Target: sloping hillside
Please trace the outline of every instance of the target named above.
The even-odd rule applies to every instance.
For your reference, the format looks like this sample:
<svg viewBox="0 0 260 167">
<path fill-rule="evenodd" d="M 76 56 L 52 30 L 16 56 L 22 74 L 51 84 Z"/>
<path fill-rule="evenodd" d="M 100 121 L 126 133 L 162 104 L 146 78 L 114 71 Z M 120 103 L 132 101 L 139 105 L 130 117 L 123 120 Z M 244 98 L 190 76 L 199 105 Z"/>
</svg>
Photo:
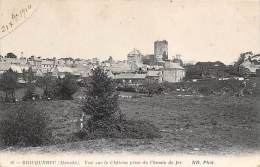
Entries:
<svg viewBox="0 0 260 167">
<path fill-rule="evenodd" d="M 48 111 L 53 118 L 49 128 L 52 128 L 54 137 L 56 144 L 49 146 L 19 149 L 13 148 L 6 148 L 2 151 L 9 151 L 44 152 L 66 151 L 87 152 L 120 152 L 124 151 L 131 152 L 150 152 L 167 153 L 172 152 L 183 153 L 229 153 L 252 152 L 260 149 L 260 116 L 259 111 L 260 107 L 258 102 L 259 98 L 247 96 L 248 97 L 212 96 L 199 97 L 195 96 L 177 96 L 173 94 L 167 94 L 150 97 L 146 97 L 138 99 L 133 98 L 121 99 L 120 104 L 122 111 L 128 119 L 139 120 L 147 120 L 159 127 L 162 134 L 162 138 L 150 140 L 124 139 L 104 139 L 76 142 L 69 142 L 72 133 L 78 130 L 77 121 L 81 114 L 81 110 L 80 105 L 74 101 L 48 101 L 35 103 L 39 109 Z M 0 111 L 4 112 L 11 107 L 16 107 L 15 105 L 1 104 Z"/>
</svg>

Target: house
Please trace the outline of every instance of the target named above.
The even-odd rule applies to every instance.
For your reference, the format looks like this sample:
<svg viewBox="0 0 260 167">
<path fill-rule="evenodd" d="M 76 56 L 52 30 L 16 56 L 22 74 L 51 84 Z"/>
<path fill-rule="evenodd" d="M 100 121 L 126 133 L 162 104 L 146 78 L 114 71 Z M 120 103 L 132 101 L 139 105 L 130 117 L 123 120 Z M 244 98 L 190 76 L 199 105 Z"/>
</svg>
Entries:
<svg viewBox="0 0 260 167">
<path fill-rule="evenodd" d="M 29 65 L 33 68 L 36 69 L 41 68 L 42 64 L 42 60 L 41 57 L 39 57 L 31 56 L 31 57 L 27 59 L 27 65 Z"/>
<path fill-rule="evenodd" d="M 0 74 L 2 74 L 6 71 L 11 68 L 11 69 L 19 74 L 22 74 L 23 72 L 23 70 L 28 70 L 29 67 L 27 66 L 22 66 L 14 64 L 6 63 L 2 63 L 1 61 L 0 66 Z"/>
<path fill-rule="evenodd" d="M 180 82 L 185 76 L 185 70 L 182 66 L 181 67 L 179 63 L 170 62 L 166 62 L 165 64 L 165 68 L 162 71 L 162 76 L 164 83 L 165 81 L 168 82 Z"/>
<path fill-rule="evenodd" d="M 61 58 L 55 61 L 55 65 L 62 66 L 71 66 L 75 64 L 75 60 L 73 58 L 69 57 L 67 58 Z"/>
<path fill-rule="evenodd" d="M 11 58 L 8 58 L 4 57 L 6 58 L 2 58 L 1 57 L 0 62 L 12 64 L 19 65 L 25 65 L 27 63 L 26 59 Z"/>
<path fill-rule="evenodd" d="M 8 63 L 0 62 L 0 74 L 2 74 L 9 69 L 10 69 L 11 65 L 12 64 Z"/>
<path fill-rule="evenodd" d="M 153 71 L 149 70 L 148 72 L 147 70 L 146 77 L 147 81 L 150 83 L 160 83 L 164 80 L 163 79 L 162 71 Z"/>
<path fill-rule="evenodd" d="M 122 62 L 119 62 L 111 64 L 111 67 L 110 65 L 109 70 L 113 73 L 127 73 L 132 71 L 131 68 L 131 67 L 128 63 Z"/>
<path fill-rule="evenodd" d="M 143 56 L 141 52 L 139 50 L 135 49 L 134 50 L 129 53 L 128 52 L 127 58 L 127 62 L 130 63 L 141 63 L 142 65 L 143 61 L 142 63 Z"/>
<path fill-rule="evenodd" d="M 43 59 L 41 63 L 41 69 L 43 73 L 47 73 L 52 71 L 51 70 L 55 67 L 55 61 L 54 61 L 50 59 Z"/>
<path fill-rule="evenodd" d="M 121 73 L 116 75 L 115 74 L 114 78 L 117 82 L 119 85 L 124 86 L 132 86 L 134 87 L 144 84 L 144 83 L 146 79 L 146 74 L 129 73 Z"/>
<path fill-rule="evenodd" d="M 74 69 L 74 73 L 75 73 L 77 72 L 81 77 L 86 78 L 90 76 L 91 75 L 91 71 L 94 67 L 93 65 L 79 64 L 72 69 Z"/>
<path fill-rule="evenodd" d="M 53 77 L 59 78 L 57 77 L 63 78 L 68 74 L 70 74 L 73 78 L 78 79 L 81 77 L 82 77 L 82 71 L 79 71 L 78 68 L 73 67 L 59 66 L 56 65 L 51 71 Z"/>
<path fill-rule="evenodd" d="M 75 75 L 73 76 L 78 76 L 80 75 L 77 70 L 70 67 L 59 66 L 55 66 L 52 70 L 51 68 L 51 72 L 53 77 L 57 77 L 64 78 L 66 74 Z"/>
</svg>

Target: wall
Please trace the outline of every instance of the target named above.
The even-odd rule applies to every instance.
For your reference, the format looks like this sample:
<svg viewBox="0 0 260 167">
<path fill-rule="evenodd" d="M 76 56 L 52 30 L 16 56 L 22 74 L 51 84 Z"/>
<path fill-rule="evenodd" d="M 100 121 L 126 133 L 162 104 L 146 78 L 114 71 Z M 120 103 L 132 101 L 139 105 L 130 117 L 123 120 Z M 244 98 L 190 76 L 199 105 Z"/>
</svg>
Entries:
<svg viewBox="0 0 260 167">
<path fill-rule="evenodd" d="M 163 71 L 163 81 L 172 82 L 179 82 L 184 78 L 185 74 L 185 70 L 183 69 L 167 69 Z"/>
</svg>

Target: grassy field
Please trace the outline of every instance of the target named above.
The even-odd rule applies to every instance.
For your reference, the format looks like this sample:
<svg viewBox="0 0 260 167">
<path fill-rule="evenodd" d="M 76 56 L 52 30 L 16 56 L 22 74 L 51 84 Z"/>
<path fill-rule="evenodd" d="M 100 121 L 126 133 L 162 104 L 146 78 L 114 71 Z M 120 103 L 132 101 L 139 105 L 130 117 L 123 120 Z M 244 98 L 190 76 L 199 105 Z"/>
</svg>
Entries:
<svg viewBox="0 0 260 167">
<path fill-rule="evenodd" d="M 21 149 L 24 151 L 41 152 L 64 151 L 91 152 L 120 152 L 125 151 L 138 153 L 148 152 L 167 153 L 171 152 L 178 153 L 211 153 L 250 152 L 260 150 L 260 106 L 258 97 L 204 96 L 179 96 L 170 93 L 165 95 L 156 95 L 152 97 L 136 98 L 120 98 L 120 107 L 128 119 L 141 120 L 147 120 L 159 127 L 163 138 L 148 140 L 126 139 L 103 139 L 80 142 L 63 143 L 70 139 L 73 132 L 77 131 L 79 127 L 78 123 L 81 113 L 81 104 L 77 101 L 51 101 L 34 102 L 40 110 L 46 110 L 50 114 L 52 119 L 50 126 L 52 130 L 56 145 Z M 4 112 L 20 104 L 14 104 L 0 103 L 0 117 L 2 118 Z M 12 150 L 17 150 L 14 148 L 4 148 L 5 151 Z"/>
<path fill-rule="evenodd" d="M 259 149 L 260 135 L 260 117 L 258 111 L 260 107 L 255 105 L 257 104 L 256 98 L 247 98 L 225 97 L 218 96 L 200 97 L 182 97 L 168 95 L 164 96 L 156 96 L 149 99 L 132 100 L 122 101 L 123 110 L 130 118 L 137 119 L 145 119 L 151 121 L 161 129 L 163 135 L 163 139 L 158 139 L 156 143 L 159 150 L 172 151 L 199 151 L 206 152 L 215 151 L 242 150 Z"/>
</svg>

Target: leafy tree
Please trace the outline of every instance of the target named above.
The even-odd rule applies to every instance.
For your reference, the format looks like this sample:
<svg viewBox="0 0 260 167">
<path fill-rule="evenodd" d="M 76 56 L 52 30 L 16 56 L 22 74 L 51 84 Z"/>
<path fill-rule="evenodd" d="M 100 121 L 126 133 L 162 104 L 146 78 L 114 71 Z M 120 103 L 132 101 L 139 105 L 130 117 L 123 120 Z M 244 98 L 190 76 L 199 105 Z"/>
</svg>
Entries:
<svg viewBox="0 0 260 167">
<path fill-rule="evenodd" d="M 245 61 L 246 57 L 246 55 L 249 55 L 248 59 L 250 60 L 248 61 L 251 61 L 251 57 L 254 55 L 252 51 L 247 52 L 241 53 L 236 63 L 235 64 L 236 67 L 243 63 Z"/>
<path fill-rule="evenodd" d="M 73 99 L 72 95 L 77 91 L 77 85 L 74 79 L 72 79 L 71 75 L 65 75 L 65 77 L 63 78 L 58 78 L 58 79 L 55 86 L 54 91 L 55 97 L 62 100 L 69 100 Z"/>
<path fill-rule="evenodd" d="M 186 73 L 185 78 L 186 80 L 193 79 L 212 78 L 214 78 L 223 77 L 227 75 L 225 72 L 226 66 L 225 64 L 219 61 L 215 61 L 217 62 L 199 62 L 194 65 L 190 65 L 185 67 L 186 69 Z"/>
<path fill-rule="evenodd" d="M 44 90 L 43 94 L 43 98 L 54 98 L 55 94 L 55 90 L 56 80 L 52 78 L 51 74 L 49 73 L 47 73 L 44 77 L 40 78 L 37 79 L 36 84 L 38 86 Z"/>
<path fill-rule="evenodd" d="M 231 65 L 229 66 L 225 69 L 226 73 L 227 73 L 231 76 L 245 77 L 250 73 L 249 69 L 246 68 L 242 66 L 238 65 Z"/>
<path fill-rule="evenodd" d="M 15 98 L 15 91 L 18 87 L 17 77 L 18 77 L 16 72 L 14 72 L 11 68 L 9 69 L 5 72 L 2 74 L 1 81 L 1 87 L 2 89 L 5 93 L 5 98 L 7 101 L 14 100 Z"/>
<path fill-rule="evenodd" d="M 98 67 L 93 70 L 92 69 L 92 74 L 90 77 L 90 84 L 88 89 L 86 93 L 87 97 L 86 98 L 85 104 L 83 108 L 83 112 L 87 115 L 91 115 L 90 121 L 88 122 L 90 127 L 93 133 L 95 129 L 95 124 L 98 122 L 103 122 L 103 123 L 112 118 L 118 112 L 120 112 L 119 104 L 118 103 L 118 99 L 119 97 L 117 92 L 116 91 L 116 85 L 113 80 L 109 77 L 107 73 L 103 68 L 99 67 Z"/>
<path fill-rule="evenodd" d="M 17 56 L 13 53 L 7 53 L 6 58 L 15 58 L 16 60 Z"/>
<path fill-rule="evenodd" d="M 25 96 L 22 98 L 25 100 L 32 100 L 34 96 L 35 92 L 35 84 L 33 82 L 35 78 L 34 74 L 31 67 L 30 67 L 26 73 L 25 75 L 25 79 L 27 82 L 26 86 L 27 90 Z"/>
</svg>

